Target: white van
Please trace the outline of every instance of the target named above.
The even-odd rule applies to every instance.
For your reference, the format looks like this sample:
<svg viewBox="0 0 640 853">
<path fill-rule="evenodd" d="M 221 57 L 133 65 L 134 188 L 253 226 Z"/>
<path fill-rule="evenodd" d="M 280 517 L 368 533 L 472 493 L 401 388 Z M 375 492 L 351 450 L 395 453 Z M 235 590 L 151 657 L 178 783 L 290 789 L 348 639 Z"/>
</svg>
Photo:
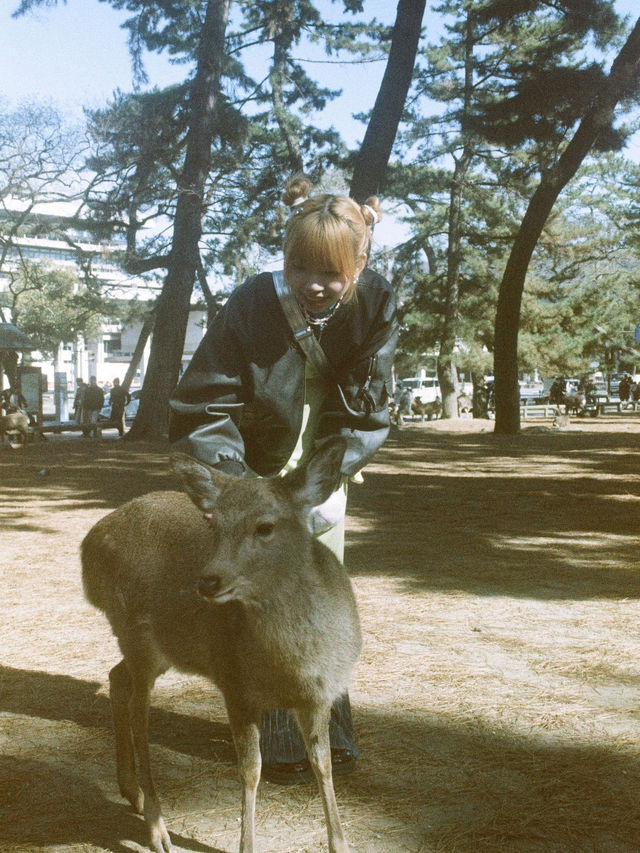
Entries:
<svg viewBox="0 0 640 853">
<path fill-rule="evenodd" d="M 411 402 L 417 400 L 423 403 L 433 402 L 437 398 L 441 398 L 441 393 L 439 383 L 437 377 L 422 376 L 424 377 L 412 377 L 400 379 L 397 384 L 395 391 L 394 398 L 397 402 L 406 389 L 411 394 Z"/>
</svg>

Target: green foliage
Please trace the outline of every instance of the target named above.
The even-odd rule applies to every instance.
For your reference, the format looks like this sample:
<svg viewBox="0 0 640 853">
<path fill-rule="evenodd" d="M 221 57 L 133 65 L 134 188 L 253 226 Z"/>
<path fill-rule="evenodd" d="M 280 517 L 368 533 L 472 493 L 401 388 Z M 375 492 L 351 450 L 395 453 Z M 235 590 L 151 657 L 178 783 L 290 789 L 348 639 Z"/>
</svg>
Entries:
<svg viewBox="0 0 640 853">
<path fill-rule="evenodd" d="M 87 197 L 90 220 L 96 239 L 126 238 L 125 266 L 130 266 L 137 258 L 163 254 L 167 251 L 168 235 L 156 224 L 175 213 L 177 172 L 182 158 L 187 128 L 185 106 L 188 89 L 187 84 L 130 96 L 117 91 L 106 108 L 87 113 L 88 130 L 93 150 L 86 162 L 89 169 L 96 175 Z"/>
<path fill-rule="evenodd" d="M 316 128 L 312 118 L 340 93 L 318 85 L 294 56 L 311 44 L 321 44 L 328 54 L 369 51 L 378 25 L 346 22 L 336 27 L 325 22 L 313 2 L 306 0 L 253 1 L 236 3 L 226 42 L 223 93 L 216 121 L 209 172 L 204 194 L 200 253 L 209 278 L 231 277 L 235 285 L 258 261 L 262 253 L 280 252 L 285 213 L 279 200 L 286 176 L 301 168 L 316 179 L 342 162 L 346 152 L 337 130 Z M 95 154 L 86 162 L 96 175 L 89 202 L 96 228 L 111 238 L 120 234 L 127 239 L 127 266 L 132 271 L 166 266 L 170 232 L 158 224 L 171 221 L 175 212 L 177 184 L 185 149 L 190 81 L 188 76 L 182 86 L 130 95 L 118 92 L 107 108 L 89 113 L 89 126 Z M 133 13 L 125 25 L 130 32 L 132 49 L 165 50 L 192 69 L 205 3 L 139 2 L 120 0 L 111 4 Z M 256 80 L 248 74 L 242 61 L 246 52 L 259 43 L 266 73 Z M 347 3 L 348 11 L 357 11 L 360 3 Z"/>
<path fill-rule="evenodd" d="M 604 78 L 605 50 L 616 44 L 622 29 L 611 2 L 561 2 L 550 4 L 530 0 L 472 3 L 448 0 L 437 9 L 446 16 L 446 33 L 438 44 L 427 46 L 415 75 L 415 91 L 397 147 L 397 160 L 391 169 L 393 194 L 409 208 L 405 220 L 414 235 L 395 257 L 401 279 L 414 267 L 402 300 L 402 349 L 417 352 L 424 348 L 426 336 L 436 347 L 447 333 L 443 322 L 447 293 L 452 281 L 456 285 L 454 324 L 458 366 L 466 372 L 481 370 L 491 359 L 498 287 L 511 245 L 540 172 L 558 156 L 575 125 L 590 106 Z M 522 308 L 519 361 L 522 371 L 574 372 L 592 360 L 597 344 L 587 330 L 590 320 L 579 315 L 579 300 L 569 296 L 579 288 L 575 277 L 587 262 L 586 257 L 574 257 L 573 275 L 549 225 L 545 246 L 535 254 Z M 597 144 L 600 150 L 620 149 L 629 129 L 611 125 L 603 129 Z M 578 215 L 567 207 L 556 221 L 557 228 L 579 228 L 570 218 Z M 568 265 L 562 286 L 549 272 L 549 265 Z M 586 246 L 595 246 L 586 226 L 586 210 L 579 237 Z M 428 255 L 429 276 L 420 272 Z"/>
<path fill-rule="evenodd" d="M 83 284 L 73 272 L 43 264 L 25 264 L 13 284 L 15 323 L 38 344 L 40 351 L 50 357 L 54 357 L 60 344 L 74 342 L 79 334 L 88 337 L 99 333 L 102 321 L 118 312 L 114 301 L 105 298 L 97 287 Z"/>
<path fill-rule="evenodd" d="M 285 179 L 294 171 L 303 170 L 316 180 L 345 160 L 346 150 L 336 130 L 316 127 L 313 119 L 341 92 L 321 86 L 307 72 L 304 60 L 310 48 L 322 47 L 328 56 L 383 57 L 390 30 L 374 21 L 357 20 L 365 5 L 359 0 L 348 0 L 342 5 L 346 14 L 338 24 L 329 23 L 311 0 L 240 0 L 233 4 L 223 63 L 223 91 L 216 119 L 211 158 L 202 209 L 200 254 L 209 278 L 233 276 L 233 284 L 253 266 L 262 253 L 280 252 L 285 213 L 279 200 Z M 124 24 L 139 86 L 147 81 L 142 59 L 145 50 L 166 53 L 185 67 L 185 83 L 163 90 L 128 93 L 116 92 L 107 107 L 87 114 L 92 151 L 86 162 L 95 175 L 88 198 L 93 231 L 98 239 L 126 239 L 126 265 L 131 272 L 166 268 L 177 198 L 177 185 L 184 158 L 191 89 L 200 35 L 207 5 L 206 0 L 153 0 L 102 0 L 130 13 Z M 255 78 L 248 71 L 245 56 L 256 49 L 264 58 Z M 46 0 L 24 1 L 22 13 Z"/>
<path fill-rule="evenodd" d="M 549 375 L 588 372 L 593 362 L 599 362 L 603 369 L 609 367 L 610 355 L 615 354 L 632 369 L 635 363 L 640 365 L 640 353 L 634 353 L 632 331 L 640 322 L 640 261 L 638 257 L 636 236 L 628 226 L 627 214 L 638 207 L 640 167 L 629 163 L 616 154 L 583 166 L 568 191 L 560 200 L 537 247 L 524 297 L 523 320 L 519 342 L 520 357 L 527 357 L 529 365 L 537 356 L 539 367 Z"/>
</svg>

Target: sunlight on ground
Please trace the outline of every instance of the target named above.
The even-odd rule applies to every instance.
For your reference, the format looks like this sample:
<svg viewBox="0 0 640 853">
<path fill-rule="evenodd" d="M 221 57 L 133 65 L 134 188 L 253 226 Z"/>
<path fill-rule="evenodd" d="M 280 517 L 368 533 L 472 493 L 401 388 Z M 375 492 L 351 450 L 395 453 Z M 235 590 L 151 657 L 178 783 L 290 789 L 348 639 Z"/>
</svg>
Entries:
<svg viewBox="0 0 640 853">
<path fill-rule="evenodd" d="M 361 853 L 636 853 L 640 848 L 638 731 L 640 724 L 640 580 L 637 534 L 640 527 L 639 420 L 626 419 L 618 431 L 531 432 L 511 441 L 415 426 L 392 438 L 367 469 L 363 486 L 351 488 L 345 562 L 353 576 L 365 643 L 350 692 L 361 759 L 356 773 L 336 780 L 337 797 L 352 850 Z M 120 655 L 105 619 L 82 599 L 77 546 L 91 525 L 118 503 L 147 489 L 173 487 L 163 452 L 102 445 L 100 454 L 70 442 L 67 454 L 51 440 L 46 447 L 28 449 L 25 465 L 0 452 L 0 517 L 4 525 L 0 569 L 4 604 L 0 640 L 0 787 L 3 792 L 2 853 L 40 853 L 44 848 L 79 853 L 146 849 L 142 824 L 122 803 L 115 781 L 107 674 Z M 226 851 L 237 849 L 240 796 L 230 734 L 221 695 L 204 680 L 170 671 L 159 679 L 152 699 L 151 748 L 157 783 L 177 850 Z M 261 784 L 257 819 L 260 853 L 326 850 L 321 804 L 312 785 L 290 789 Z"/>
</svg>

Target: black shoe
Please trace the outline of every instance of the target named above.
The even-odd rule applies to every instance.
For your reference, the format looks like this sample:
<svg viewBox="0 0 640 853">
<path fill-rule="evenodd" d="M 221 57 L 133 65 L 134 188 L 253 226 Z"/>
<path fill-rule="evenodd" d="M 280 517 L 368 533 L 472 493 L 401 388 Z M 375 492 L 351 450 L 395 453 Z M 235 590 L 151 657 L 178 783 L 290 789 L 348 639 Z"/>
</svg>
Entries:
<svg viewBox="0 0 640 853">
<path fill-rule="evenodd" d="M 332 764 L 332 775 L 346 775 L 354 771 L 356 767 L 357 761 L 356 757 L 352 751 L 348 749 L 337 749 L 331 748 Z"/>
<path fill-rule="evenodd" d="M 280 762 L 273 764 L 263 764 L 261 774 L 263 779 L 273 783 L 286 785 L 310 782 L 314 780 L 313 772 L 307 759 L 297 762 Z"/>
<path fill-rule="evenodd" d="M 311 782 L 315 780 L 308 758 L 301 761 L 285 763 L 263 764 L 262 771 L 262 778 L 273 783 L 286 785 Z M 332 762 L 332 776 L 345 775 L 355 771 L 357 760 L 352 751 L 348 749 L 335 749 L 331 748 Z"/>
</svg>

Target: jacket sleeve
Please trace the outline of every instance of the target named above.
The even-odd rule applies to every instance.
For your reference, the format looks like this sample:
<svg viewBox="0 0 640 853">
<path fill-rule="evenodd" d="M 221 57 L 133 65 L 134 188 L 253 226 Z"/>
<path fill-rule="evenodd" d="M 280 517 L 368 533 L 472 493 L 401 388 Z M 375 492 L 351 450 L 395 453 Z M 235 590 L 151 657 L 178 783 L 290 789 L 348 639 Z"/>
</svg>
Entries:
<svg viewBox="0 0 640 853">
<path fill-rule="evenodd" d="M 335 398 L 329 400 L 322 428 L 323 435 L 339 432 L 347 438 L 348 444 L 341 471 L 350 477 L 363 468 L 388 437 L 390 426 L 388 402 L 392 386 L 391 376 L 397 343 L 399 328 L 397 319 L 395 297 L 389 285 L 386 296 L 380 306 L 366 341 L 362 345 L 357 359 L 337 389 Z"/>
<path fill-rule="evenodd" d="M 197 349 L 170 400 L 169 425 L 169 438 L 176 448 L 212 466 L 231 474 L 242 475 L 246 472 L 244 443 L 238 425 L 245 398 L 246 366 L 235 336 L 227 321 L 227 312 L 223 308 L 217 315 Z"/>
</svg>

